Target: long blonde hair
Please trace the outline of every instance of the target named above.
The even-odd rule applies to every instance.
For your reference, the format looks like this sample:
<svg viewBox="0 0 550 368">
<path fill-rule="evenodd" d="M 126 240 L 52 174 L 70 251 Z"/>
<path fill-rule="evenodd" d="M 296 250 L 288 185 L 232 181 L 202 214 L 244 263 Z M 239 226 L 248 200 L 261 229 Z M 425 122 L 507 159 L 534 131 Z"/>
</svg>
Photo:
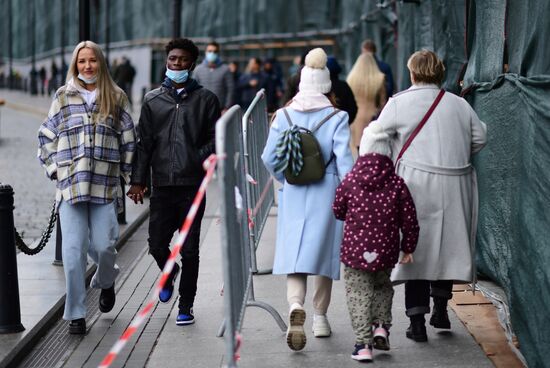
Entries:
<svg viewBox="0 0 550 368">
<path fill-rule="evenodd" d="M 384 86 L 385 75 L 378 68 L 376 61 L 371 53 L 363 52 L 357 59 L 348 75 L 347 80 L 346 80 L 353 92 L 355 97 L 357 100 L 365 98 L 368 100 L 375 100 Z"/>
<path fill-rule="evenodd" d="M 78 74 L 77 61 L 79 52 L 84 48 L 88 48 L 92 50 L 96 56 L 98 67 L 96 87 L 97 91 L 96 101 L 99 108 L 99 114 L 101 119 L 105 119 L 107 116 L 112 115 L 116 121 L 118 116 L 117 111 L 118 105 L 124 93 L 114 82 L 110 75 L 105 58 L 101 49 L 97 44 L 91 41 L 82 41 L 74 49 L 71 61 L 66 78 L 66 83 L 73 79 L 75 83 L 79 83 L 83 87 L 85 87 L 84 83 L 78 79 Z"/>
</svg>

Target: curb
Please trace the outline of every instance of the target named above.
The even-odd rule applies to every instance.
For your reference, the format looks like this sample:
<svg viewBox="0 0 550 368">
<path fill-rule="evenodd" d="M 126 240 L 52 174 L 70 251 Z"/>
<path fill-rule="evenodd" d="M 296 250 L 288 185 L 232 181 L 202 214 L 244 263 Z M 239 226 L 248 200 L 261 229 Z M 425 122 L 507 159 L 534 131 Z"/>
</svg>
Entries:
<svg viewBox="0 0 550 368">
<path fill-rule="evenodd" d="M 22 361 L 27 353 L 35 347 L 40 340 L 59 319 L 62 315 L 65 301 L 65 295 L 63 295 L 48 312 L 47 311 L 38 323 L 31 329 L 24 336 L 6 356 L 0 362 L 0 368 L 14 367 Z M 149 206 L 147 206 L 140 214 L 120 235 L 115 247 L 118 250 L 122 249 L 130 238 L 149 216 Z M 93 263 L 86 272 L 86 284 L 88 285 L 95 271 L 96 267 Z"/>
<path fill-rule="evenodd" d="M 15 103 L 8 101 L 7 100 L 4 106 L 5 106 L 14 110 L 20 111 L 37 115 L 44 118 L 48 115 L 48 109 L 44 109 L 36 108 L 21 104 Z"/>
</svg>

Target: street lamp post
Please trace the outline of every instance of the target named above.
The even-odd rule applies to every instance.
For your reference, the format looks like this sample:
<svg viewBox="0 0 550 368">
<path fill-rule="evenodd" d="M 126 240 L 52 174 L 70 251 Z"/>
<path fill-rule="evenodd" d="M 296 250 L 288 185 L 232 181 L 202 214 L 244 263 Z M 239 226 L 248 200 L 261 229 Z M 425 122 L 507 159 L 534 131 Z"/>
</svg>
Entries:
<svg viewBox="0 0 550 368">
<path fill-rule="evenodd" d="M 90 5 L 89 0 L 79 0 L 79 41 L 85 41 L 90 39 Z"/>
<path fill-rule="evenodd" d="M 13 35 L 12 26 L 13 28 L 12 0 L 8 0 L 8 46 L 9 62 L 8 89 L 14 89 L 13 66 Z"/>
<path fill-rule="evenodd" d="M 66 20 L 65 18 L 66 0 L 61 0 L 60 18 L 59 22 L 60 28 L 60 53 L 61 63 L 59 71 L 59 86 L 63 85 L 63 79 L 66 74 L 67 66 L 65 62 L 65 52 L 64 45 L 65 47 L 66 25 L 67 20 L 68 22 L 68 17 Z"/>
<path fill-rule="evenodd" d="M 105 54 L 107 65 L 109 66 L 109 60 L 110 34 L 110 2 L 109 0 L 105 0 Z"/>
<path fill-rule="evenodd" d="M 30 77 L 30 91 L 31 95 L 36 95 L 38 92 L 37 80 L 36 59 L 35 36 L 35 4 L 35 0 L 28 1 L 28 6 L 30 6 L 30 17 L 28 18 L 30 23 L 28 29 L 30 33 L 31 68 Z"/>
<path fill-rule="evenodd" d="M 173 38 L 177 38 L 180 37 L 181 27 L 181 17 L 182 1 L 180 0 L 174 0 L 172 1 L 173 9 L 173 17 L 172 21 L 173 29 Z"/>
</svg>

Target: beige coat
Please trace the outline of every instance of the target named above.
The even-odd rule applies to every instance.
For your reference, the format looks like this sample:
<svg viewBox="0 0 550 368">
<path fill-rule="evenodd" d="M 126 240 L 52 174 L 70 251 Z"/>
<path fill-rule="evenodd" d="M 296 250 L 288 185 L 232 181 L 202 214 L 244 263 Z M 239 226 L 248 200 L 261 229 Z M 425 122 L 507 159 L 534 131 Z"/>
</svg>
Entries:
<svg viewBox="0 0 550 368">
<path fill-rule="evenodd" d="M 350 127 L 351 129 L 351 140 L 350 145 L 354 157 L 357 157 L 357 147 L 359 147 L 361 138 L 363 131 L 374 117 L 379 114 L 387 99 L 384 84 L 382 84 L 375 100 L 368 100 L 365 98 L 355 98 L 358 109 L 356 117 Z"/>
<path fill-rule="evenodd" d="M 474 271 L 472 259 L 474 254 L 475 234 L 477 223 L 477 182 L 474 169 L 471 165 L 471 156 L 482 149 L 486 142 L 486 125 L 480 121 L 475 112 L 465 100 L 450 93 L 446 93 L 432 115 L 396 166 L 397 173 L 404 178 L 415 201 L 420 229 L 419 243 L 414 254 L 414 264 L 397 265 L 392 274 L 392 280 L 397 282 L 415 279 L 434 280 L 452 280 L 470 282 Z M 434 85 L 422 85 L 409 88 L 390 99 L 377 120 L 392 137 L 392 154 L 394 161 L 402 147 L 436 98 L 439 88 Z"/>
</svg>

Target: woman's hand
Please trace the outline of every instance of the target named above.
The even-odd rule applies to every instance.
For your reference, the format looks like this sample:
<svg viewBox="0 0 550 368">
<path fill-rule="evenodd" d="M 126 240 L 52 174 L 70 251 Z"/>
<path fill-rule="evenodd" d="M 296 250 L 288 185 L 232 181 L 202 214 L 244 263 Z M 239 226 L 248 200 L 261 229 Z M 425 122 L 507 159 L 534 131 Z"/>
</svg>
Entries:
<svg viewBox="0 0 550 368">
<path fill-rule="evenodd" d="M 414 256 L 410 253 L 404 253 L 403 257 L 402 258 L 399 263 L 402 264 L 412 263 L 414 262 L 413 257 Z"/>
<path fill-rule="evenodd" d="M 134 201 L 135 204 L 139 203 L 143 204 L 143 201 L 144 195 L 147 190 L 145 186 L 137 184 L 133 184 L 135 185 L 131 185 L 131 186 L 127 193 L 127 196 Z"/>
</svg>

